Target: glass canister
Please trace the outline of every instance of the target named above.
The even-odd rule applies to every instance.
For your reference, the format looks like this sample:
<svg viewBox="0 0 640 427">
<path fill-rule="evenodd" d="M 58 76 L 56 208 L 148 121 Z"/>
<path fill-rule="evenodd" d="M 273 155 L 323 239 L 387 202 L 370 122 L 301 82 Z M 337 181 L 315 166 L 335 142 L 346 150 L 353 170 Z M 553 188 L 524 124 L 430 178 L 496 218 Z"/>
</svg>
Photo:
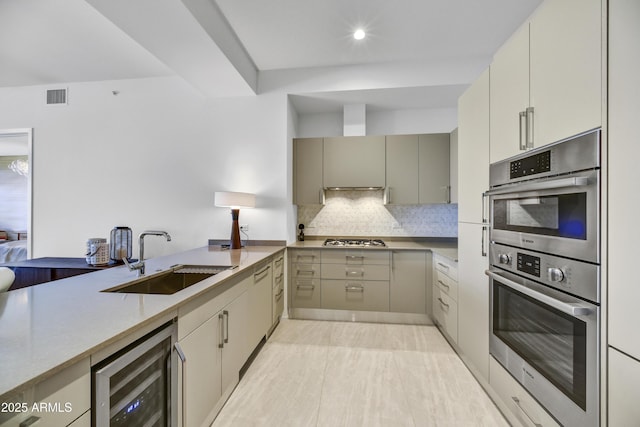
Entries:
<svg viewBox="0 0 640 427">
<path fill-rule="evenodd" d="M 105 265 L 109 263 L 107 238 L 91 238 L 86 241 L 87 243 L 86 260 L 87 264 L 96 266 L 101 265 Z"/>
<path fill-rule="evenodd" d="M 122 263 L 123 258 L 130 260 L 132 256 L 132 231 L 129 227 L 117 226 L 111 230 L 110 239 L 110 259 L 117 263 Z"/>
</svg>

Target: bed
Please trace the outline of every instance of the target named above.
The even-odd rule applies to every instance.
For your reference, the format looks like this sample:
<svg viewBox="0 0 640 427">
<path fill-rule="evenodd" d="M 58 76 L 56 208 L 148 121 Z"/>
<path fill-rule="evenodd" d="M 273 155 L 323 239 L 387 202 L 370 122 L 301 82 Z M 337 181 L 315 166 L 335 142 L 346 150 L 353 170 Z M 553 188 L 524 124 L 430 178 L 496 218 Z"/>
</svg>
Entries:
<svg viewBox="0 0 640 427">
<path fill-rule="evenodd" d="M 0 240 L 0 264 L 19 261 L 27 259 L 27 240 L 4 241 Z"/>
</svg>

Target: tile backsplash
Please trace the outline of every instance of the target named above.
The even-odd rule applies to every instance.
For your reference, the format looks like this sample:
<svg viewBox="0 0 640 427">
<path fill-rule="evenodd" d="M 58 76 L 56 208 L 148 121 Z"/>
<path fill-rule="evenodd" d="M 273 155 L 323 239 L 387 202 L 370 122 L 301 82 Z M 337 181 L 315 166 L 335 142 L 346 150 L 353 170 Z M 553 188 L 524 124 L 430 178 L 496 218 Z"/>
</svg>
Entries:
<svg viewBox="0 0 640 427">
<path fill-rule="evenodd" d="M 423 237 L 457 237 L 457 204 L 413 205 L 383 205 L 383 190 L 359 191 L 344 191 L 326 191 L 325 206 L 308 205 L 298 206 L 298 222 L 305 225 L 305 236 L 338 236 Z"/>
</svg>

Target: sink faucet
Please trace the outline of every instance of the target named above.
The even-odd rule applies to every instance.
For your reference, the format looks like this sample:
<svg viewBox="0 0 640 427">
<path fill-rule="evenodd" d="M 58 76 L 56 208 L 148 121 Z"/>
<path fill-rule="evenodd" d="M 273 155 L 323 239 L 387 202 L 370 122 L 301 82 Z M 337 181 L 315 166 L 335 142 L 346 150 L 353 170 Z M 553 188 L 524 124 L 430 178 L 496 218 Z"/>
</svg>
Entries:
<svg viewBox="0 0 640 427">
<path fill-rule="evenodd" d="M 130 271 L 138 270 L 138 276 L 143 276 L 145 273 L 144 248 L 144 237 L 148 235 L 160 236 L 164 236 L 167 241 L 171 241 L 171 236 L 167 232 L 163 231 L 157 231 L 149 230 L 141 233 L 139 237 L 139 259 L 137 263 L 131 264 L 124 257 L 123 260 L 125 264 L 126 264 Z"/>
</svg>

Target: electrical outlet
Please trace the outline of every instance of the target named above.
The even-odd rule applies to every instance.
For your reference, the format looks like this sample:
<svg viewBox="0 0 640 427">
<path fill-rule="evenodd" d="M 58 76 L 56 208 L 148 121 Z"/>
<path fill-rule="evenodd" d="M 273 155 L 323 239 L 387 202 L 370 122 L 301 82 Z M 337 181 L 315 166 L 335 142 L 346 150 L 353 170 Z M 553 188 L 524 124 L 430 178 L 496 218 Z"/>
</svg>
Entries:
<svg viewBox="0 0 640 427">
<path fill-rule="evenodd" d="M 249 225 L 247 224 L 244 224 L 240 225 L 240 230 L 245 231 L 245 232 L 249 231 Z"/>
</svg>

